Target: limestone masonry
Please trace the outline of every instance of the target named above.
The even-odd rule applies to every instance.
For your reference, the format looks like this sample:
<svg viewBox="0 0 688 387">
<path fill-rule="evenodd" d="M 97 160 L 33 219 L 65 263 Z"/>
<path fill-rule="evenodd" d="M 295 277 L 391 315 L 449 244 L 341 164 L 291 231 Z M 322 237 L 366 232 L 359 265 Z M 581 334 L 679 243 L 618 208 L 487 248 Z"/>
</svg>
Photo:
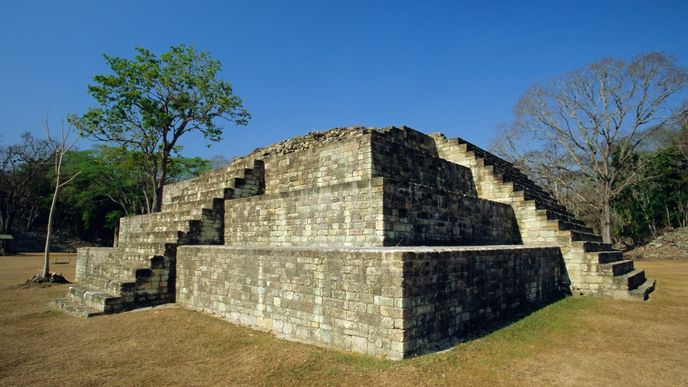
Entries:
<svg viewBox="0 0 688 387">
<path fill-rule="evenodd" d="M 573 293 L 645 300 L 656 284 L 621 255 L 511 164 L 463 140 L 437 134 L 427 135 L 406 127 L 381 129 L 351 128 L 314 133 L 260 149 L 220 169 L 165 187 L 162 212 L 122 218 L 117 247 L 78 249 L 76 284 L 70 287 L 67 298 L 56 303 L 66 310 L 85 317 L 171 302 L 290 339 L 396 359 L 450 347 L 475 330 Z"/>
</svg>

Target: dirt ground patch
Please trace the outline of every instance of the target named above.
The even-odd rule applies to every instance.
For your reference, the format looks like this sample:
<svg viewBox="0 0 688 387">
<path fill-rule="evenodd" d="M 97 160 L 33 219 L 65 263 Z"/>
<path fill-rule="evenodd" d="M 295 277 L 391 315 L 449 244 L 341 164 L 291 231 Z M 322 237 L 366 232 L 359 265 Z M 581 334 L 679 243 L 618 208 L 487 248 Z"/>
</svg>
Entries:
<svg viewBox="0 0 688 387">
<path fill-rule="evenodd" d="M 652 385 L 681 386 L 688 382 L 688 261 L 643 261 L 636 263 L 659 283 L 649 302 L 641 303 L 594 298 L 572 297 L 553 304 L 486 336 L 458 345 L 449 351 L 396 362 L 286 341 L 195 312 L 177 308 L 161 308 L 86 319 L 72 317 L 50 307 L 48 301 L 66 296 L 67 285 L 27 288 L 16 287 L 40 270 L 42 257 L 27 255 L 0 258 L 0 385 L 285 385 L 603 385 L 607 386 Z M 60 260 L 69 263 L 53 265 L 51 269 L 73 281 L 75 258 L 63 255 Z"/>
</svg>

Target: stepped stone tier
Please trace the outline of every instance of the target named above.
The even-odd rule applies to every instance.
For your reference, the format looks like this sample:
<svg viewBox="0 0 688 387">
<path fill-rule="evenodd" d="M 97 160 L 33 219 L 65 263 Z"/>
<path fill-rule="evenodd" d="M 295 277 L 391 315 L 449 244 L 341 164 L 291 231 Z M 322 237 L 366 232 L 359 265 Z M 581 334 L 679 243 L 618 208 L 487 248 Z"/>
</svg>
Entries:
<svg viewBox="0 0 688 387">
<path fill-rule="evenodd" d="M 463 140 L 446 138 L 441 134 L 426 135 L 407 127 L 376 129 L 354 127 L 312 134 L 259 149 L 223 168 L 165 187 L 161 213 L 121 218 L 118 245 L 112 248 L 83 248 L 78 250 L 76 284 L 70 287 L 67 299 L 56 301 L 63 309 L 82 316 L 117 312 L 171 302 L 290 339 L 396 359 L 449 347 L 479 329 L 571 294 L 597 295 L 644 301 L 656 284 L 591 230 L 511 164 Z"/>
</svg>

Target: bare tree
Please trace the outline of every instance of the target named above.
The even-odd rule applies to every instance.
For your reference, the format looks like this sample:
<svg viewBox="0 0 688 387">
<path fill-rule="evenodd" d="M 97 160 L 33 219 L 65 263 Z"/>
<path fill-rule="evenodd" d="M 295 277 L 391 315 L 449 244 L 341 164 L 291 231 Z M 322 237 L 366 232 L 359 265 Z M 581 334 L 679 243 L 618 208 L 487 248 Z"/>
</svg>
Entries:
<svg viewBox="0 0 688 387">
<path fill-rule="evenodd" d="M 62 123 L 59 138 L 53 138 L 46 119 L 45 127 L 49 141 L 53 147 L 54 166 L 55 178 L 55 185 L 48 217 L 44 255 L 44 265 L 41 277 L 42 280 L 46 280 L 49 276 L 49 258 L 52 224 L 55 208 L 58 198 L 60 189 L 71 182 L 81 172 L 76 172 L 70 177 L 64 180 L 62 174 L 62 165 L 64 157 L 77 143 L 79 136 L 70 123 L 65 127 L 64 120 Z"/>
<path fill-rule="evenodd" d="M 674 59 L 661 53 L 648 53 L 637 57 L 629 62 L 617 59 L 605 58 L 586 67 L 561 76 L 546 85 L 535 84 L 521 97 L 514 109 L 516 119 L 512 124 L 501 128 L 501 134 L 492 145 L 496 152 L 521 162 L 528 169 L 538 170 L 542 175 L 573 192 L 582 201 L 596 208 L 599 214 L 600 229 L 604 242 L 611 242 L 611 201 L 626 187 L 643 179 L 642 166 L 631 162 L 639 145 L 659 127 L 676 115 L 671 103 L 686 86 L 688 79 L 687 70 L 676 65 Z M 592 187 L 591 194 L 583 196 L 575 184 L 582 184 Z"/>
</svg>

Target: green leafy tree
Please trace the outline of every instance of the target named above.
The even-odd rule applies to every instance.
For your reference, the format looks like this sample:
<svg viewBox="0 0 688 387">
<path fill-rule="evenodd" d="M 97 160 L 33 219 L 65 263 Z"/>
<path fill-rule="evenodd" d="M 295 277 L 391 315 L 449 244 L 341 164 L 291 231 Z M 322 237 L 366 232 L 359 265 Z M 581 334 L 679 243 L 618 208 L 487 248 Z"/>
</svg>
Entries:
<svg viewBox="0 0 688 387">
<path fill-rule="evenodd" d="M 121 215 L 126 215 L 150 212 L 151 200 L 153 192 L 147 184 L 148 177 L 143 167 L 143 158 L 140 152 L 128 151 L 121 147 L 110 147 L 101 145 L 89 150 L 71 152 L 68 156 L 67 163 L 67 169 L 82 172 L 73 185 L 65 189 L 68 197 L 73 200 L 72 204 L 78 207 L 81 203 L 91 202 L 90 198 L 96 198 L 100 201 L 107 200 L 117 206 Z M 89 208 L 83 208 L 84 213 L 81 218 L 86 222 L 91 212 Z"/>
<path fill-rule="evenodd" d="M 633 161 L 634 165 L 646 165 L 646 178 L 635 184 L 624 188 L 613 202 L 613 206 L 616 217 L 620 220 L 615 228 L 615 234 L 624 239 L 630 238 L 635 245 L 657 237 L 663 229 L 688 226 L 688 159 L 682 154 L 682 148 L 685 143 L 685 126 L 676 128 L 662 128 L 658 137 L 658 143 L 651 148 L 641 150 Z"/>
<path fill-rule="evenodd" d="M 108 75 L 98 75 L 93 78 L 95 84 L 89 86 L 88 90 L 100 106 L 89 109 L 82 117 L 72 117 L 72 122 L 86 135 L 96 140 L 114 143 L 143 154 L 142 160 L 153 195 L 151 211 L 155 212 L 160 210 L 163 186 L 169 181 L 173 154 L 181 149 L 179 141 L 186 133 L 197 132 L 210 141 L 220 141 L 223 130 L 221 122 L 225 121 L 240 125 L 246 125 L 251 115 L 243 108 L 241 99 L 233 93 L 231 84 L 217 78 L 222 64 L 205 52 L 200 52 L 191 47 L 177 45 L 158 57 L 146 49 L 137 48 L 138 55 L 133 59 L 104 56 L 113 73 Z"/>
<path fill-rule="evenodd" d="M 86 150 L 69 152 L 65 160 L 65 171 L 81 171 L 80 175 L 68 186 L 64 188 L 64 199 L 68 212 L 62 214 L 61 219 L 72 223 L 65 225 L 75 227 L 79 222 L 78 229 L 71 231 L 87 239 L 110 239 L 120 217 L 148 212 L 151 205 L 152 192 L 149 186 L 144 184 L 147 178 L 146 172 L 142 167 L 141 161 L 143 157 L 140 152 L 128 151 L 120 147 L 110 147 L 102 145 Z M 169 181 L 176 181 L 193 177 L 210 169 L 210 162 L 199 158 L 172 157 Z"/>
</svg>

